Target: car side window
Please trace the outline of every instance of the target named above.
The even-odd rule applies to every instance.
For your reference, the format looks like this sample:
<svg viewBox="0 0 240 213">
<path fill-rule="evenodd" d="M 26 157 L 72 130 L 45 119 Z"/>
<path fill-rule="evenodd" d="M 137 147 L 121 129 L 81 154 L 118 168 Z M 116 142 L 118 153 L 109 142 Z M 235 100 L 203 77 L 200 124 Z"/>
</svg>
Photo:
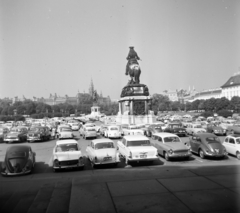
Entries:
<svg viewBox="0 0 240 213">
<path fill-rule="evenodd" d="M 229 143 L 234 144 L 235 144 L 235 142 L 233 138 L 229 138 Z"/>
<path fill-rule="evenodd" d="M 228 143 L 229 142 L 229 138 L 225 138 L 224 142 Z"/>
<path fill-rule="evenodd" d="M 157 136 L 153 135 L 152 138 L 153 140 L 157 140 Z"/>
<path fill-rule="evenodd" d="M 160 142 L 164 142 L 163 141 L 161 137 L 158 137 L 158 141 Z"/>
<path fill-rule="evenodd" d="M 126 139 L 123 139 L 122 142 L 126 147 Z"/>
</svg>

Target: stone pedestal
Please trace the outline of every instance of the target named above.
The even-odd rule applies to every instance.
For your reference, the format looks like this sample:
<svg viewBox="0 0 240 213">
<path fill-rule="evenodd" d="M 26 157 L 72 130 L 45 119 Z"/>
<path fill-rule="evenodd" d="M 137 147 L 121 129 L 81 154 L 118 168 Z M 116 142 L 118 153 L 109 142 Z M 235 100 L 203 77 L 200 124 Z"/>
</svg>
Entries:
<svg viewBox="0 0 240 213">
<path fill-rule="evenodd" d="M 143 84 L 134 84 L 132 85 L 128 85 L 122 89 L 121 99 L 117 102 L 119 102 L 119 110 L 118 114 L 116 118 L 116 122 L 122 124 L 139 124 L 148 123 L 150 124 L 156 122 L 156 118 L 153 113 L 153 112 L 148 109 L 151 105 L 151 101 L 152 99 L 149 93 L 147 86 Z"/>
</svg>

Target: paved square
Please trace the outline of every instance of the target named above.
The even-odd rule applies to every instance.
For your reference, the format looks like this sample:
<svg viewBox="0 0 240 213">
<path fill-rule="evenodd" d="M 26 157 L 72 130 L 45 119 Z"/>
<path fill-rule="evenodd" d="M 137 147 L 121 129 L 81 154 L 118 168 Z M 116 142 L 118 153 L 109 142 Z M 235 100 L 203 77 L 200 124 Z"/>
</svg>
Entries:
<svg viewBox="0 0 240 213">
<path fill-rule="evenodd" d="M 158 179 L 158 181 L 164 185 L 168 190 L 173 191 L 184 191 L 195 190 L 206 189 L 223 188 L 223 187 L 203 177 L 186 177 L 184 178 L 163 179 Z"/>
<path fill-rule="evenodd" d="M 150 194 L 166 192 L 168 191 L 156 180 L 133 180 L 131 181 L 112 182 L 108 183 L 109 189 L 111 193 L 112 196 L 118 196 L 135 195 L 146 194 Z"/>
</svg>

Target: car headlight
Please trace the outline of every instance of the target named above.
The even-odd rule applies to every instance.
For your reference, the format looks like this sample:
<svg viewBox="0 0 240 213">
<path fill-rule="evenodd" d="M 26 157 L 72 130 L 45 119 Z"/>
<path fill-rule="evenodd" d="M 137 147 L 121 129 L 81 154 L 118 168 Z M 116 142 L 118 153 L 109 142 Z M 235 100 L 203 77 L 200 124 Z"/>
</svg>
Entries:
<svg viewBox="0 0 240 213">
<path fill-rule="evenodd" d="M 59 167 L 59 161 L 56 159 L 55 159 L 53 164 L 54 164 L 55 167 Z"/>
<path fill-rule="evenodd" d="M 95 162 L 98 162 L 98 159 L 95 155 L 94 161 L 95 159 Z"/>
<path fill-rule="evenodd" d="M 81 156 L 79 159 L 79 165 L 83 165 L 83 158 Z"/>
<path fill-rule="evenodd" d="M 168 152 L 171 154 L 173 154 L 173 150 L 171 148 Z"/>
</svg>

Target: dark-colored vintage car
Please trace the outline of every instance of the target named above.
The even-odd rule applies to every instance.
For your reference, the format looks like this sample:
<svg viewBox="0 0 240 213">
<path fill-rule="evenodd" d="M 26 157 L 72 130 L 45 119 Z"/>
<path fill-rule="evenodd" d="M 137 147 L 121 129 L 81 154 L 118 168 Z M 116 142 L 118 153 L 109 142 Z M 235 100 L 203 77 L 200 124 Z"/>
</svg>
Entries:
<svg viewBox="0 0 240 213">
<path fill-rule="evenodd" d="M 9 131 L 9 129 L 5 127 L 0 127 L 0 142 L 3 142 L 4 140 L 4 139 L 8 133 Z"/>
<path fill-rule="evenodd" d="M 145 129 L 144 135 L 147 135 L 145 136 L 150 137 L 155 133 L 163 132 L 162 128 L 161 126 L 163 125 L 157 124 L 152 124 L 147 127 Z"/>
<path fill-rule="evenodd" d="M 9 147 L 8 146 L 5 157 L 4 162 L 2 162 L 1 169 L 1 174 L 4 176 L 19 175 L 31 173 L 33 171 L 35 163 L 35 159 L 36 153 L 32 151 L 32 150 L 30 146 L 22 145 L 17 145 Z"/>
<path fill-rule="evenodd" d="M 211 133 L 197 133 L 190 138 L 190 142 L 189 143 L 191 152 L 198 154 L 202 159 L 206 157 L 216 157 L 223 158 L 228 155 L 227 154 L 226 148 L 223 146 L 219 138 L 215 135 Z"/>
<path fill-rule="evenodd" d="M 238 134 L 240 134 L 240 124 L 235 124 L 231 126 L 228 126 L 226 132 L 227 130 L 227 135 Z"/>
<path fill-rule="evenodd" d="M 41 141 L 45 141 L 50 140 L 51 136 L 51 134 L 48 127 L 43 127 L 39 126 L 37 127 L 35 126 L 31 128 L 30 129 L 27 135 L 27 140 L 28 142 Z"/>
<path fill-rule="evenodd" d="M 226 130 L 224 129 L 220 126 L 219 126 L 216 124 L 210 123 L 212 124 L 208 124 L 206 130 L 208 131 L 206 132 L 212 133 L 216 135 L 226 135 Z"/>
<path fill-rule="evenodd" d="M 15 142 L 22 142 L 27 141 L 27 135 L 28 129 L 25 127 L 15 127 L 17 128 L 12 128 L 10 132 L 8 133 L 7 134 L 4 139 L 4 142 L 8 143 Z"/>
<path fill-rule="evenodd" d="M 166 132 L 170 133 L 175 134 L 181 137 L 182 135 L 182 137 L 186 137 L 187 135 L 187 133 L 185 129 L 181 123 L 175 122 L 177 123 L 169 123 L 165 129 L 164 128 L 164 132 Z"/>
</svg>

